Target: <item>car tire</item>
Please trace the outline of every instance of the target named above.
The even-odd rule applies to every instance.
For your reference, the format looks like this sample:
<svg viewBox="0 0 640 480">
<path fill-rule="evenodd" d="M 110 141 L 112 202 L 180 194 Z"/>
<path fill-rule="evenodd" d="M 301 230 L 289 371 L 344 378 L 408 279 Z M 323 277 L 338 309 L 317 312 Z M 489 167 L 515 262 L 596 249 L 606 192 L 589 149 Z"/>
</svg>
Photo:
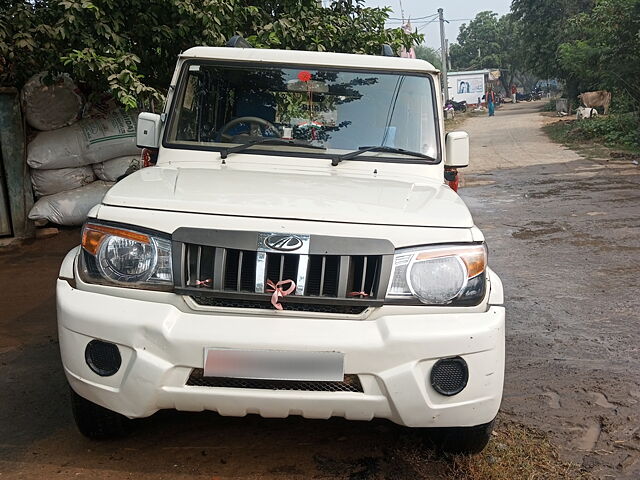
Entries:
<svg viewBox="0 0 640 480">
<path fill-rule="evenodd" d="M 467 454 L 467 455 L 480 453 L 487 445 L 491 437 L 495 421 L 495 419 L 488 423 L 471 427 L 460 427 L 438 428 L 430 429 L 428 439 L 432 447 L 442 453 L 457 454 Z"/>
<path fill-rule="evenodd" d="M 70 388 L 71 396 L 71 403 L 74 420 L 79 431 L 85 436 L 91 439 L 100 439 L 119 438 L 124 436 L 130 432 L 131 420 L 124 416 L 100 406 L 80 396 Z"/>
</svg>

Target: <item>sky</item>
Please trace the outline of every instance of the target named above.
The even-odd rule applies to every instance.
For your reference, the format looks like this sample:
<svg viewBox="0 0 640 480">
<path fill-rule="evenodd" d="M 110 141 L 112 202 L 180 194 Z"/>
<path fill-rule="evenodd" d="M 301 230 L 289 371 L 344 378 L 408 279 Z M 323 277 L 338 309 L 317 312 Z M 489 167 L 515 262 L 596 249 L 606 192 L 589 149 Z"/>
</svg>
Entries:
<svg viewBox="0 0 640 480">
<path fill-rule="evenodd" d="M 455 43 L 461 23 L 468 23 L 480 11 L 490 10 L 502 15 L 509 12 L 511 0 L 450 0 L 437 2 L 429 0 L 366 0 L 365 5 L 375 7 L 388 6 L 392 8 L 393 12 L 390 17 L 401 19 L 401 13 L 400 2 L 404 13 L 404 17 L 415 19 L 436 14 L 438 8 L 444 8 L 444 17 L 451 22 L 445 25 L 445 34 L 450 44 Z M 418 28 L 421 33 L 425 34 L 425 44 L 434 48 L 440 48 L 440 36 L 437 15 L 431 24 L 431 18 L 412 21 L 413 26 Z M 400 20 L 390 20 L 389 25 L 393 26 L 401 24 Z"/>
</svg>

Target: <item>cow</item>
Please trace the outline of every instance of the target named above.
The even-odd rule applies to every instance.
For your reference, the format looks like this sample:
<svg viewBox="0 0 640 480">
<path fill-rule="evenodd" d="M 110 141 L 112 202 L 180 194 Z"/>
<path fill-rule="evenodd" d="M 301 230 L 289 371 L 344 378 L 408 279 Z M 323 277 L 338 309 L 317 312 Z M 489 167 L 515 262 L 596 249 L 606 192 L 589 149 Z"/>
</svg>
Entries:
<svg viewBox="0 0 640 480">
<path fill-rule="evenodd" d="M 587 118 L 592 118 L 597 116 L 598 114 L 597 110 L 595 108 L 587 107 L 578 107 L 576 111 L 576 119 L 579 120 Z"/>
<path fill-rule="evenodd" d="M 603 107 L 604 109 L 604 115 L 608 114 L 609 107 L 611 102 L 611 93 L 607 91 L 601 90 L 600 91 L 586 92 L 579 95 L 578 94 L 578 98 L 584 106 L 588 108 Z"/>
</svg>

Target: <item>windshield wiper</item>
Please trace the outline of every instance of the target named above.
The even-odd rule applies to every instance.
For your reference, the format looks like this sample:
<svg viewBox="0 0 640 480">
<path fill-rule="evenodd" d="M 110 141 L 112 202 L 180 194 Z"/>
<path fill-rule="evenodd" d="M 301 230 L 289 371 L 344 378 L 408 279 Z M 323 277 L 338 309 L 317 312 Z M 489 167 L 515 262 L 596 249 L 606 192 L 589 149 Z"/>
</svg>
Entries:
<svg viewBox="0 0 640 480">
<path fill-rule="evenodd" d="M 344 160 L 349 160 L 367 152 L 377 152 L 401 154 L 414 157 L 426 159 L 436 163 L 437 159 L 419 152 L 408 151 L 404 149 L 385 146 L 361 146 L 358 150 L 345 154 L 332 157 L 332 166 L 336 166 Z"/>
<path fill-rule="evenodd" d="M 312 145 L 299 140 L 291 139 L 291 140 L 274 137 L 272 138 L 264 138 L 252 141 L 245 144 L 241 144 L 236 146 L 223 149 L 220 152 L 221 159 L 226 159 L 229 154 L 241 152 L 252 147 L 252 146 L 262 144 L 287 145 L 306 148 L 326 150 L 326 147 L 320 146 Z"/>
</svg>

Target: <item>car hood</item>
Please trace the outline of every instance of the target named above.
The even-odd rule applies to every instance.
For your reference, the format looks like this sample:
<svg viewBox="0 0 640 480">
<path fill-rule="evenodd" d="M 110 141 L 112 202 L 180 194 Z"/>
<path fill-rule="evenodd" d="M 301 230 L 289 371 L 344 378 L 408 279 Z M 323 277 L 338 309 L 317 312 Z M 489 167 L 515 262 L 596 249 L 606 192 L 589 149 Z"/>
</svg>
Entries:
<svg viewBox="0 0 640 480">
<path fill-rule="evenodd" d="M 473 226 L 471 215 L 462 200 L 442 182 L 426 177 L 415 178 L 404 175 L 387 176 L 361 173 L 294 172 L 232 170 L 228 169 L 154 167 L 141 170 L 120 181 L 108 192 L 103 201 L 106 205 L 151 209 L 234 216 L 293 219 L 366 224 L 468 228 Z"/>
</svg>

